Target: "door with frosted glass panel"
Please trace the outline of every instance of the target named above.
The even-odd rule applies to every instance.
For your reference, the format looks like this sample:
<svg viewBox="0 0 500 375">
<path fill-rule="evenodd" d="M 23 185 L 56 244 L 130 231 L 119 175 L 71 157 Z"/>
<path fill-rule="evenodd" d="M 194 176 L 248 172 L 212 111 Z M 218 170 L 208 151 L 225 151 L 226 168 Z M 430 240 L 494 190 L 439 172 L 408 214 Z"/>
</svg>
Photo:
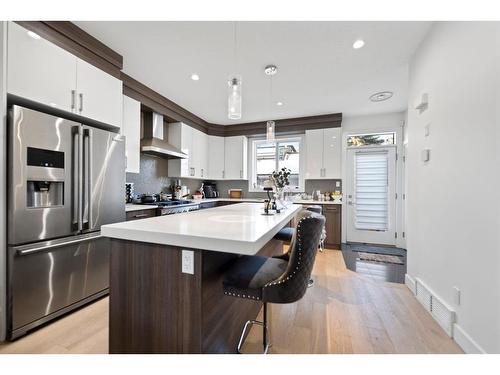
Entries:
<svg viewBox="0 0 500 375">
<path fill-rule="evenodd" d="M 395 234 L 395 177 L 396 169 L 395 146 L 382 147 L 350 148 L 347 152 L 347 172 L 346 191 L 347 227 L 346 238 L 348 242 L 354 242 L 389 245 L 395 245 L 396 241 Z"/>
</svg>

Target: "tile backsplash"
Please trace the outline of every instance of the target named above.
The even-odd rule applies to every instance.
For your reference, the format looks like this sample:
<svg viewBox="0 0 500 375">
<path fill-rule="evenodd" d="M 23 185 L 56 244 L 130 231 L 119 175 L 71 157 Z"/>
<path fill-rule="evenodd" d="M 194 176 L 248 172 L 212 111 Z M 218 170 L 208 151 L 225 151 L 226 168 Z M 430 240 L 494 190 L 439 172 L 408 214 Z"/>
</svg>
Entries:
<svg viewBox="0 0 500 375">
<path fill-rule="evenodd" d="M 152 156 L 145 154 L 141 154 L 140 159 L 140 174 L 130 173 L 126 173 L 126 181 L 134 184 L 134 194 L 153 193 L 165 192 L 170 193 L 170 187 L 175 179 L 168 177 L 168 160 L 161 158 Z M 244 198 L 266 198 L 265 192 L 248 192 L 248 181 L 234 180 L 227 180 L 225 181 L 217 181 L 217 187 L 220 193 L 221 197 L 228 197 L 228 189 L 242 189 Z M 321 192 L 339 190 L 342 192 L 342 185 L 341 180 L 330 180 L 305 180 L 305 193 L 310 194 L 316 190 L 320 190 Z M 181 181 L 182 185 L 186 185 L 193 194 L 201 185 L 202 180 L 182 178 Z M 336 187 L 336 181 L 340 182 L 340 187 Z"/>
</svg>

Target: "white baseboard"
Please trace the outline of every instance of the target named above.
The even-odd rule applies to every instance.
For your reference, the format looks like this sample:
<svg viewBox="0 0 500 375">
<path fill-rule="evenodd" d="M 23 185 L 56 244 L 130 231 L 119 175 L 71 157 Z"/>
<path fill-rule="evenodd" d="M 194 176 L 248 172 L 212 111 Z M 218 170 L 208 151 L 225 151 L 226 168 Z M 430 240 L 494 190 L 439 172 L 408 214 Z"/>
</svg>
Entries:
<svg viewBox="0 0 500 375">
<path fill-rule="evenodd" d="M 416 294 L 416 284 L 414 278 L 409 275 L 410 274 L 405 274 L 405 284 L 410 290 L 413 294 Z"/>
<path fill-rule="evenodd" d="M 465 332 L 462 327 L 455 323 L 453 330 L 453 338 L 456 343 L 463 349 L 465 353 L 470 354 L 486 354 L 486 351 L 479 346 L 470 336 L 470 335 Z"/>
<path fill-rule="evenodd" d="M 405 277 L 405 283 L 425 309 L 429 312 L 436 321 L 450 337 L 453 337 L 453 328 L 456 320 L 455 316 L 455 312 L 451 306 L 449 305 L 441 298 L 429 287 L 420 279 L 406 274 Z"/>
<path fill-rule="evenodd" d="M 405 284 L 416 297 L 423 306 L 430 312 L 432 317 L 439 323 L 456 343 L 468 354 L 485 354 L 486 352 L 480 345 L 476 343 L 472 337 L 458 324 L 453 321 L 456 320 L 455 313 L 450 306 L 445 303 L 430 289 L 419 279 L 415 278 L 408 274 L 405 274 Z M 432 308 L 432 301 L 433 299 L 437 301 L 441 304 L 441 314 L 451 314 L 445 322 L 443 325 L 443 319 L 439 319 L 439 316 L 433 313 Z M 424 292 L 424 296 L 417 296 L 419 287 Z M 450 330 L 449 328 L 450 318 L 452 327 Z"/>
</svg>

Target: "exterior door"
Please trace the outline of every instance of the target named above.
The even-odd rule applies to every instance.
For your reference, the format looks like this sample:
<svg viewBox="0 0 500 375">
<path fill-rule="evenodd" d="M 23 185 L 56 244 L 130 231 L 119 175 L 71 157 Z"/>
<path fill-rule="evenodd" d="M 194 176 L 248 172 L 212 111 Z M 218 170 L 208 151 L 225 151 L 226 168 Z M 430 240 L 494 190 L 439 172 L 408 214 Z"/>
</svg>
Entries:
<svg viewBox="0 0 500 375">
<path fill-rule="evenodd" d="M 394 146 L 386 147 L 359 147 L 347 149 L 347 179 L 346 183 L 347 201 L 347 227 L 346 238 L 348 242 L 353 242 L 390 245 L 395 245 L 396 241 L 395 208 L 396 156 L 396 150 Z"/>
</svg>

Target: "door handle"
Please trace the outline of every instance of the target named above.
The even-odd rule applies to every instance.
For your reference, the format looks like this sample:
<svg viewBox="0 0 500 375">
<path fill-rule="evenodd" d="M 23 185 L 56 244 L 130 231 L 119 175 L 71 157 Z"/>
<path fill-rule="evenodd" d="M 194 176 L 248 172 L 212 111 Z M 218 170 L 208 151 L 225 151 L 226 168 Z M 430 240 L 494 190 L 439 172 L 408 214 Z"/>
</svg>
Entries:
<svg viewBox="0 0 500 375">
<path fill-rule="evenodd" d="M 82 231 L 83 227 L 83 130 L 80 125 L 78 128 L 78 171 L 77 192 L 78 196 L 77 201 L 77 223 L 78 231 Z"/>
<path fill-rule="evenodd" d="M 80 114 L 83 110 L 83 93 L 79 93 L 79 97 L 80 101 L 79 110 Z"/>
<path fill-rule="evenodd" d="M 93 229 L 93 221 L 92 216 L 93 212 L 92 203 L 92 192 L 93 170 L 93 129 L 86 129 L 85 132 L 87 143 L 87 153 L 86 157 L 87 161 L 87 182 L 88 186 L 87 190 L 88 220 L 88 229 Z"/>
<path fill-rule="evenodd" d="M 37 253 L 53 249 L 70 245 L 73 245 L 87 241 L 95 240 L 104 237 L 100 233 L 95 235 L 94 235 L 83 238 L 75 239 L 77 240 L 61 241 L 48 241 L 43 243 L 46 243 L 41 245 L 39 244 L 35 244 L 22 246 L 21 249 L 16 250 L 16 255 L 21 256 Z"/>
<path fill-rule="evenodd" d="M 75 90 L 71 90 L 71 110 L 73 111 L 75 110 L 76 102 L 76 92 Z"/>
</svg>

